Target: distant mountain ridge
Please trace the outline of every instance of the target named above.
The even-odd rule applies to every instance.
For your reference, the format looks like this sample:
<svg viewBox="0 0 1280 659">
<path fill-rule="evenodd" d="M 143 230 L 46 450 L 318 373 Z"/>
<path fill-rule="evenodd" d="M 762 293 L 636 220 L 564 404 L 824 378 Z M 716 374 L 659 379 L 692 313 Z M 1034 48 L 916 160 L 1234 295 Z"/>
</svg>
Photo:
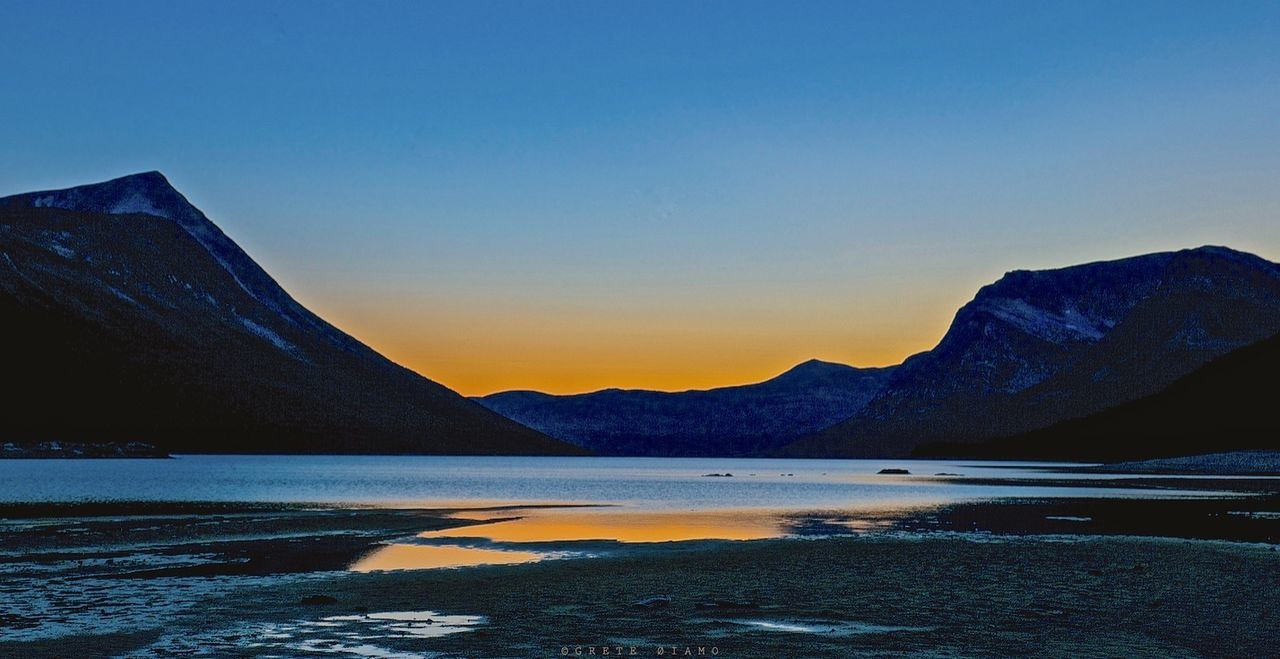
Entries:
<svg viewBox="0 0 1280 659">
<path fill-rule="evenodd" d="M 804 434 L 824 428 L 855 413 L 875 395 L 892 372 L 892 368 L 859 368 L 811 359 L 767 381 L 748 385 L 680 392 L 609 389 L 586 394 L 553 395 L 529 391 L 502 392 L 475 399 L 487 407 L 549 435 L 605 455 L 687 456 L 706 455 L 729 456 L 762 455 Z"/>
<path fill-rule="evenodd" d="M 910 358 L 896 369 L 881 393 L 851 418 L 781 449 L 780 456 L 864 457 L 903 456 L 925 442 L 973 442 L 1031 431 L 1067 419 L 1086 415 L 1156 392 L 1209 360 L 1280 331 L 1280 266 L 1255 256 L 1222 247 L 1204 247 L 1042 271 L 1014 271 L 979 291 L 974 300 L 962 307 L 938 347 Z"/>
<path fill-rule="evenodd" d="M 575 454 L 583 452 L 493 413 L 442 386 L 397 365 L 305 309 L 158 172 L 149 172 L 84 186 L 0 198 L 0 319 L 8 333 L 3 348 L 8 377 L 23 384 L 0 423 L 5 441 L 148 442 L 170 452 L 439 453 Z"/>
</svg>

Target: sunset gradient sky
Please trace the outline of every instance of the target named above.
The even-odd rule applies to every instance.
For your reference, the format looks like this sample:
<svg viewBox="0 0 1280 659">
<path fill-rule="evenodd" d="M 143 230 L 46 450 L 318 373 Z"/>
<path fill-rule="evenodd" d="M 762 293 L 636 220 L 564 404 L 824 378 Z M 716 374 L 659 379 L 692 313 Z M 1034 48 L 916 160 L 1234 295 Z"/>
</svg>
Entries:
<svg viewBox="0 0 1280 659">
<path fill-rule="evenodd" d="M 679 389 L 758 381 L 812 357 L 861 365 L 890 364 L 936 343 L 959 305 L 1010 268 L 1043 268 L 1213 242 L 1280 258 L 1280 3 L 1274 2 L 522 2 L 1 2 L 0 194 L 61 187 L 157 168 L 308 307 L 398 361 L 468 395 L 518 387 L 571 393 L 610 386 Z"/>
</svg>

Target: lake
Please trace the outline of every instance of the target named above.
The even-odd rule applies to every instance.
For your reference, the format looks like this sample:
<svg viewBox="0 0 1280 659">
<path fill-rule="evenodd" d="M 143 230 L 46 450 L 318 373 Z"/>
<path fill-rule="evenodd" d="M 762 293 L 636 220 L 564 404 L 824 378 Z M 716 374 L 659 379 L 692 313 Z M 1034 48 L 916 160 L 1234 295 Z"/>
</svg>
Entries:
<svg viewBox="0 0 1280 659">
<path fill-rule="evenodd" d="M 1075 610 L 1092 629 L 1137 612 L 1177 637 L 1155 640 L 1149 655 L 1162 656 L 1182 642 L 1184 607 L 1198 605 L 1197 619 L 1231 621 L 1239 629 L 1271 607 L 1276 554 L 1267 547 L 1280 520 L 1267 485 L 1238 478 L 1125 476 L 1072 471 L 1080 465 L 968 461 L 372 456 L 197 456 L 160 460 L 0 460 L 0 504 L 121 502 L 102 506 L 12 506 L 0 523 L 0 656 L 174 655 L 375 656 L 555 656 L 582 643 L 637 646 L 646 657 L 668 643 L 712 644 L 729 656 L 753 656 L 746 648 L 771 647 L 766 656 L 796 656 L 796 647 L 815 648 L 813 656 L 847 656 L 849 648 L 914 648 L 921 657 L 947 647 L 980 647 L 985 657 L 1011 653 L 965 612 L 995 612 L 1004 627 L 1024 635 L 1028 603 L 1043 603 L 1039 621 Z M 1161 542 L 1142 535 L 1246 540 L 1240 543 Z M 1087 651 L 1108 655 L 1134 638 L 1119 636 Z M 1213 647 L 1212 627 L 1199 626 L 1209 637 L 1194 640 L 1195 647 Z M 1180 589 L 1168 608 L 1161 598 L 1170 585 Z M 1015 654 L 1037 654 L 1031 642 Z"/>
<path fill-rule="evenodd" d="M 187 456 L 166 460 L 0 460 L 0 502 L 169 501 L 302 502 L 410 507 L 428 507 L 563 503 L 617 505 L 639 510 L 781 509 L 785 510 L 862 508 L 1030 497 L 1168 497 L 1194 493 L 1091 485 L 1091 481 L 1115 481 L 1125 476 L 1064 472 L 1065 464 L 999 462 L 888 460 L 799 460 L 692 458 L 374 456 Z M 1019 479 L 1017 484 L 973 483 L 968 479 Z M 877 474 L 885 468 L 910 470 L 910 476 Z M 1060 486 L 1063 479 L 1074 481 L 1072 488 Z M 1045 486 L 1026 482 L 1046 479 Z M 728 472 L 732 477 L 707 477 Z"/>
</svg>

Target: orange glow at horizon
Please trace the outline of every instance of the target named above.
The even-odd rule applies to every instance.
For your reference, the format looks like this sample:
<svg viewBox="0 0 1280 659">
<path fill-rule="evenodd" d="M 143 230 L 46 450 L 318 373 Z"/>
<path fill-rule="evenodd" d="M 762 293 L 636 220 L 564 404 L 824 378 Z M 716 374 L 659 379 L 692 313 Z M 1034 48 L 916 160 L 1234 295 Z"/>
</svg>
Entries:
<svg viewBox="0 0 1280 659">
<path fill-rule="evenodd" d="M 479 350 L 470 353 L 458 351 L 446 356 L 413 342 L 379 347 L 381 352 L 401 364 L 464 395 L 477 396 L 511 390 L 532 390 L 553 394 L 577 394 L 611 388 L 680 391 L 750 384 L 769 379 L 802 362 L 812 359 L 866 367 L 895 365 L 919 350 L 910 348 L 897 350 L 886 348 L 873 353 L 824 350 L 800 350 L 756 346 L 738 353 L 713 337 L 676 346 L 655 347 L 634 346 L 628 351 L 620 351 L 615 347 L 579 344 L 569 360 L 557 360 L 560 351 L 543 347 L 541 354 L 529 352 Z"/>
<path fill-rule="evenodd" d="M 588 310 L 512 308 L 493 310 L 454 307 L 436 301 L 419 309 L 386 301 L 344 299 L 338 311 L 327 315 L 332 322 L 396 362 L 464 395 L 472 396 L 522 388 L 560 395 L 613 388 L 679 391 L 747 384 L 767 380 L 811 358 L 863 367 L 893 365 L 936 344 L 950 321 L 954 307 L 944 314 L 925 308 L 912 309 L 928 322 L 912 322 L 902 313 L 877 317 L 875 311 L 841 315 L 826 313 L 803 314 L 757 310 L 713 319 L 693 312 L 592 313 Z"/>
</svg>

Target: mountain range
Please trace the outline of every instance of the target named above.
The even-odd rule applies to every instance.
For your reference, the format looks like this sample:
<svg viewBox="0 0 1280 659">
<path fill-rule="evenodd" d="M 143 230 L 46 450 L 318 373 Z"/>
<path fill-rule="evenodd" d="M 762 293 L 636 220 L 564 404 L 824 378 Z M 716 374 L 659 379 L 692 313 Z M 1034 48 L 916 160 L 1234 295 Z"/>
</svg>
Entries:
<svg viewBox="0 0 1280 659">
<path fill-rule="evenodd" d="M 894 370 L 890 368 L 859 368 L 811 359 L 765 382 L 747 385 L 670 393 L 657 391 L 610 389 L 580 395 L 552 395 L 530 391 L 503 392 L 475 399 L 488 408 L 538 430 L 603 455 L 692 456 L 746 456 L 767 454 L 802 436 L 824 429 L 856 412 L 879 392 Z"/>
<path fill-rule="evenodd" d="M 789 457 L 905 457 L 926 443 L 959 454 L 962 446 L 1005 437 L 989 454 L 1011 451 L 1014 444 L 1039 441 L 1025 434 L 1157 393 L 1205 363 L 1280 331 L 1280 266 L 1259 257 L 1222 247 L 1209 246 L 1040 271 L 1013 271 L 982 289 L 959 311 L 937 347 L 911 357 L 896 367 L 869 370 L 811 361 L 763 384 L 679 393 L 615 390 L 560 397 L 526 391 L 497 393 L 480 399 L 487 407 L 556 437 L 609 455 L 773 455 Z M 1136 454 L 1164 454 L 1153 438 L 1126 438 Z M 1075 458 L 1090 459 L 1089 450 L 1074 451 Z M 1212 451 L 1214 442 L 1202 436 L 1199 441 Z M 820 370 L 827 376 L 821 382 L 812 376 Z M 1015 452 L 1035 454 L 1033 446 Z"/>
<path fill-rule="evenodd" d="M 4 364 L 11 387 L 0 429 L 6 442 L 145 442 L 171 452 L 577 454 L 585 452 L 494 413 L 443 386 L 394 363 L 304 308 L 157 171 L 69 189 L 21 194 L 0 199 L 0 322 L 5 326 Z"/>
<path fill-rule="evenodd" d="M 63 442 L 85 455 L 144 454 L 152 451 L 231 453 L 410 453 L 709 456 L 880 457 L 941 454 L 1086 459 L 1137 458 L 1260 446 L 1274 429 L 1265 394 L 1273 389 L 1277 334 L 1280 330 L 1280 265 L 1244 252 L 1210 246 L 1038 271 L 1015 270 L 979 290 L 959 311 L 938 345 L 893 367 L 860 368 L 812 360 L 758 384 L 680 392 L 611 389 L 574 396 L 512 390 L 471 400 L 394 363 L 304 308 L 157 171 L 91 185 L 0 198 L 0 319 L 6 330 L 3 357 L 12 386 L 0 430 L 5 455 L 20 454 L 24 443 L 56 454 Z M 104 441 L 128 448 L 102 449 Z"/>
</svg>

